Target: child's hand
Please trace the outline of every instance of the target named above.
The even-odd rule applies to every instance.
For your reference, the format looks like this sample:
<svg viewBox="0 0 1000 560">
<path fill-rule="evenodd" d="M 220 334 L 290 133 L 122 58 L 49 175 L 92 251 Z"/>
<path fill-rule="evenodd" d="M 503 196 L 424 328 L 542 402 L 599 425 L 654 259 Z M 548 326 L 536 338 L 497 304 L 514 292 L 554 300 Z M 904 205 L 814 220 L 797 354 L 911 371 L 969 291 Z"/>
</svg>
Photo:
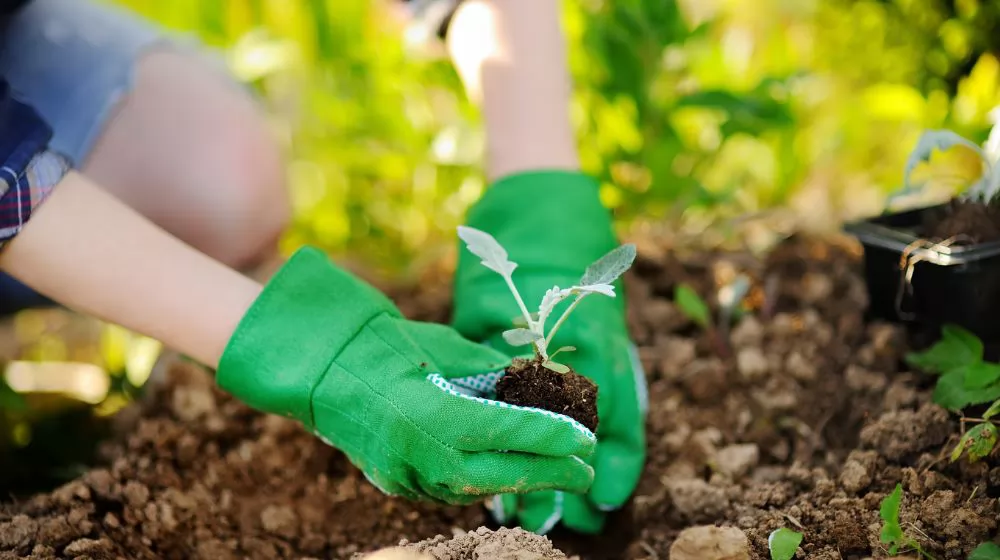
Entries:
<svg viewBox="0 0 1000 560">
<path fill-rule="evenodd" d="M 500 523 L 515 520 L 524 528 L 543 534 L 559 522 L 576 531 L 591 533 L 601 530 L 606 512 L 621 507 L 633 493 L 645 460 L 644 416 L 646 380 L 626 327 L 622 290 L 617 299 L 591 298 L 580 304 L 556 335 L 550 347 L 574 346 L 578 350 L 559 355 L 559 361 L 571 365 L 577 373 L 590 377 L 598 386 L 598 450 L 590 461 L 595 470 L 595 482 L 586 494 L 556 491 L 541 492 L 525 496 L 498 496 L 492 510 Z M 554 286 L 567 287 L 576 284 L 587 265 L 617 246 L 607 211 L 600 205 L 595 182 L 577 173 L 545 172 L 513 175 L 496 183 L 470 213 L 468 225 L 492 234 L 519 265 L 513 279 L 529 307 L 540 301 L 546 290 Z M 512 356 L 524 351 L 507 345 L 501 335 L 520 313 L 501 277 L 486 268 L 470 252 L 462 250 L 455 283 L 455 325 L 464 336 L 486 342 Z"/>
<path fill-rule="evenodd" d="M 297 418 L 321 438 L 343 451 L 371 482 L 388 494 L 453 503 L 468 503 L 494 494 L 531 492 L 543 490 L 586 491 L 593 481 L 593 469 L 582 460 L 595 452 L 595 436 L 577 423 L 545 411 L 517 407 L 464 395 L 448 379 L 498 372 L 510 363 L 507 355 L 466 340 L 448 326 L 406 320 L 386 296 L 331 264 L 323 254 L 303 248 L 269 282 L 241 322 L 220 360 L 218 379 L 221 386 L 256 409 Z"/>
</svg>

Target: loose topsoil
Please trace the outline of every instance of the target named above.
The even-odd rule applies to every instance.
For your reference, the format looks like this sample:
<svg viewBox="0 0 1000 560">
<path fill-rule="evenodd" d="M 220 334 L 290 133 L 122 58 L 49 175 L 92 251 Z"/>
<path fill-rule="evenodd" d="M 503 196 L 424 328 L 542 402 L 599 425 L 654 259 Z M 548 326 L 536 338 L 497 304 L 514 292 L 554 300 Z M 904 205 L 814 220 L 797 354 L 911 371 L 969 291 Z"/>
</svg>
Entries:
<svg viewBox="0 0 1000 560">
<path fill-rule="evenodd" d="M 941 240 L 954 239 L 957 245 L 983 243 L 1000 240 L 1000 206 L 971 201 L 953 200 L 945 208 L 943 215 L 935 216 L 925 225 L 931 238 Z"/>
<path fill-rule="evenodd" d="M 782 525 L 805 533 L 798 559 L 887 557 L 879 541 L 878 505 L 899 481 L 904 486 L 901 525 L 938 559 L 964 559 L 978 543 L 998 538 L 1000 459 L 997 454 L 977 464 L 948 462 L 947 455 L 960 433 L 959 420 L 930 402 L 931 379 L 909 371 L 900 360 L 906 344 L 898 328 L 864 321 L 865 295 L 855 247 L 793 239 L 761 261 L 742 255 L 697 255 L 679 259 L 663 248 L 640 245 L 640 255 L 627 281 L 631 325 L 649 379 L 648 464 L 631 503 L 610 518 L 604 535 L 589 538 L 557 530 L 548 541 L 522 532 L 493 532 L 483 507 L 440 507 L 387 498 L 374 489 L 340 454 L 286 419 L 258 414 L 215 389 L 207 371 L 178 361 L 164 386 L 106 449 L 109 463 L 54 491 L 0 506 L 0 558 L 346 558 L 408 540 L 433 558 L 595 558 L 664 559 L 681 530 L 694 525 L 712 524 L 740 529 L 748 538 L 752 559 L 767 559 L 767 535 Z M 731 352 L 724 353 L 669 300 L 677 282 L 688 282 L 706 297 L 712 284 L 742 271 L 754 277 L 753 307 L 730 331 Z M 395 292 L 404 312 L 421 320 L 448 320 L 447 289 Z"/>
<path fill-rule="evenodd" d="M 537 359 L 529 360 L 515 359 L 498 382 L 496 388 L 496 400 L 519 406 L 540 408 L 571 417 L 596 433 L 598 428 L 597 399 L 599 389 L 594 382 L 572 370 L 562 373 L 548 369 Z"/>
</svg>

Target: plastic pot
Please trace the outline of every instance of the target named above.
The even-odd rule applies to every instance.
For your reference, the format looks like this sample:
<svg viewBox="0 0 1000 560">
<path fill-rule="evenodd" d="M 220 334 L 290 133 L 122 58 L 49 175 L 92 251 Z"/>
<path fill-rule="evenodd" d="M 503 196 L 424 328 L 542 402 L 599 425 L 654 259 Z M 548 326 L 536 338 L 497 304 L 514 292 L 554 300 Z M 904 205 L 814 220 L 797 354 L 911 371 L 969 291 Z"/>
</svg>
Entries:
<svg viewBox="0 0 1000 560">
<path fill-rule="evenodd" d="M 870 303 L 869 314 L 874 318 L 900 323 L 938 334 L 942 325 L 949 323 L 958 325 L 974 333 L 989 346 L 1000 348 L 1000 242 L 952 245 L 948 240 L 936 243 L 921 236 L 925 224 L 945 212 L 947 205 L 941 204 L 850 223 L 844 229 L 857 238 L 864 247 L 865 276 Z"/>
</svg>

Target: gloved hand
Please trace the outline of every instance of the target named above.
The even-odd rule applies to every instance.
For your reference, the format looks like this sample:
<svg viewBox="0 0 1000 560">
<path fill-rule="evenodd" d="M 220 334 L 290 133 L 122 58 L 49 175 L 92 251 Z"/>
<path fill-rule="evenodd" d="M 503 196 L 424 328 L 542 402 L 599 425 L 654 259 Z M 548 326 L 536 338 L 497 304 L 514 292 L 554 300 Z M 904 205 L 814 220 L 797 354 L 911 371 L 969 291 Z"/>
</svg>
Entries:
<svg viewBox="0 0 1000 560">
<path fill-rule="evenodd" d="M 465 395 L 448 379 L 498 371 L 510 363 L 500 352 L 466 340 L 449 326 L 406 320 L 385 295 L 332 264 L 320 251 L 308 248 L 298 251 L 272 278 L 241 321 L 222 356 L 216 379 L 220 386 L 255 409 L 295 418 L 327 443 L 340 449 L 383 493 L 463 505 L 498 493 L 559 489 L 584 492 L 593 482 L 593 469 L 581 459 L 594 453 L 595 438 L 587 429 L 546 411 L 511 406 Z"/>
<path fill-rule="evenodd" d="M 620 508 L 633 493 L 645 460 L 646 380 L 627 330 L 621 285 L 617 286 L 618 298 L 594 297 L 582 301 L 556 335 L 549 347 L 575 346 L 577 351 L 559 354 L 559 361 L 573 367 L 576 372 L 592 379 L 598 386 L 598 452 L 589 460 L 595 469 L 595 481 L 588 493 L 551 491 L 522 496 L 505 495 L 493 499 L 493 515 L 502 523 L 516 519 L 524 529 L 544 534 L 559 522 L 578 532 L 593 533 L 602 529 L 606 512 Z M 512 278 L 530 310 L 536 309 L 546 290 L 557 285 L 563 288 L 577 284 L 587 266 L 618 245 L 607 210 L 601 205 L 596 182 L 578 173 L 547 171 L 510 176 L 494 184 L 468 214 L 467 225 L 494 235 L 518 267 Z M 512 328 L 519 311 L 502 277 L 481 265 L 480 260 L 462 247 L 455 279 L 455 327 L 464 336 L 502 350 L 509 356 L 523 355 L 524 349 L 513 348 L 502 339 L 502 331 Z"/>
</svg>

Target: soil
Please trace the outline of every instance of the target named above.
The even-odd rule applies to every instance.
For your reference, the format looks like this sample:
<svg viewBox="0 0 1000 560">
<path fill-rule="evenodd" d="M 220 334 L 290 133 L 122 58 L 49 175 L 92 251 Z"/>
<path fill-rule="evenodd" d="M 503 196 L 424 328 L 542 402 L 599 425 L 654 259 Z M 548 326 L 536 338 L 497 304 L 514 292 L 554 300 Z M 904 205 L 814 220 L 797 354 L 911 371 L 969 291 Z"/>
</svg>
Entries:
<svg viewBox="0 0 1000 560">
<path fill-rule="evenodd" d="M 955 239 L 956 244 L 975 244 L 1000 240 L 1000 206 L 956 199 L 951 201 L 946 207 L 946 212 L 938 218 L 933 220 L 927 225 L 929 234 L 931 238 L 940 240 Z"/>
<path fill-rule="evenodd" d="M 121 417 L 121 436 L 107 443 L 105 463 L 56 490 L 0 504 L 0 558 L 46 558 L 346 558 L 403 543 L 434 558 L 560 558 L 559 552 L 585 559 L 664 559 L 683 550 L 695 550 L 691 526 L 719 525 L 748 551 L 727 557 L 766 559 L 768 533 L 781 526 L 804 532 L 799 560 L 887 558 L 879 537 L 878 503 L 900 482 L 905 490 L 901 511 L 902 527 L 937 559 L 965 559 L 973 548 L 986 540 L 1000 541 L 1000 452 L 976 464 L 947 459 L 962 430 L 958 418 L 931 403 L 932 379 L 908 370 L 904 364 L 905 336 L 896 326 L 864 322 L 865 296 L 857 246 L 792 238 L 764 260 L 733 254 L 695 254 L 681 258 L 671 248 L 646 241 L 628 279 L 629 322 L 649 381 L 648 461 L 633 499 L 610 518 L 603 535 L 588 537 L 557 530 L 541 541 L 519 532 L 494 531 L 484 506 L 444 507 L 384 497 L 339 453 L 284 418 L 255 413 L 216 389 L 209 372 L 185 362 L 174 362 L 165 384 L 141 407 Z M 728 332 L 732 358 L 720 356 L 707 334 L 690 322 L 669 299 L 677 282 L 687 282 L 710 302 L 714 284 L 742 272 L 754 278 L 750 308 Z M 424 282 L 433 288 L 394 291 L 404 313 L 419 319 L 447 320 L 449 291 Z"/>
<path fill-rule="evenodd" d="M 500 401 L 519 406 L 539 408 L 572 417 L 596 434 L 598 424 L 597 401 L 598 387 L 594 382 L 572 370 L 564 373 L 557 372 L 544 367 L 539 359 L 525 360 L 516 358 L 496 384 L 496 398 Z"/>
</svg>

